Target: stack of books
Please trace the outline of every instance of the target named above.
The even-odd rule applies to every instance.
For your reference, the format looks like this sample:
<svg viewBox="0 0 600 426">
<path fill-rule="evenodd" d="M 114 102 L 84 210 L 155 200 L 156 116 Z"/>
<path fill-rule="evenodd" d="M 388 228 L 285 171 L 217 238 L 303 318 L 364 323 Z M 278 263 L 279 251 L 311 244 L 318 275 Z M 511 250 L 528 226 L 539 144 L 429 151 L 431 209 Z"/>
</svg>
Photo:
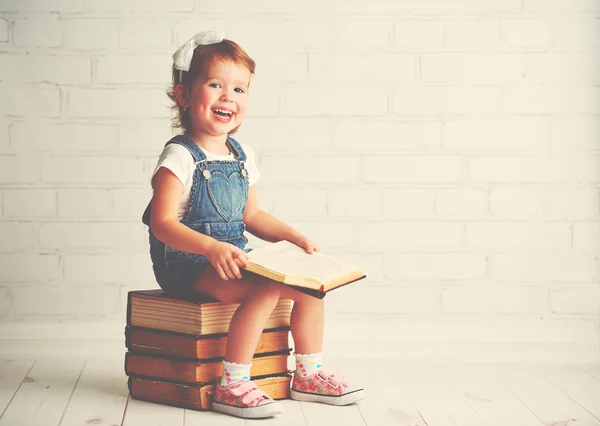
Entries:
<svg viewBox="0 0 600 426">
<path fill-rule="evenodd" d="M 229 324 L 238 304 L 230 304 L 203 298 L 190 299 L 168 296 L 161 290 L 141 290 L 128 292 L 127 326 L 125 331 L 127 352 L 125 358 L 125 366 L 131 398 L 198 410 L 210 410 L 215 385 L 222 375 L 222 363 L 225 353 Z M 256 385 L 275 399 L 289 398 L 291 377 L 288 373 L 288 359 L 291 349 L 289 343 L 289 325 L 292 300 L 280 300 L 268 319 L 255 351 L 250 374 Z"/>
</svg>

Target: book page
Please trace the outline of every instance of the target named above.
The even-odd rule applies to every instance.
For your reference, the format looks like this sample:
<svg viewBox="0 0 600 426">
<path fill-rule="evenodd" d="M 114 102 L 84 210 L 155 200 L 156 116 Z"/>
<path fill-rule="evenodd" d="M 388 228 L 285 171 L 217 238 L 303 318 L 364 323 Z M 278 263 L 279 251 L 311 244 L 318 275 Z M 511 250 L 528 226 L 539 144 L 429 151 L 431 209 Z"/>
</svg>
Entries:
<svg viewBox="0 0 600 426">
<path fill-rule="evenodd" d="M 314 278 L 320 282 L 324 283 L 346 274 L 361 269 L 353 265 L 317 252 L 310 254 L 306 253 L 303 249 L 288 241 L 284 240 L 267 246 L 256 249 L 248 253 L 251 261 L 264 267 L 289 276 L 289 275 Z"/>
</svg>

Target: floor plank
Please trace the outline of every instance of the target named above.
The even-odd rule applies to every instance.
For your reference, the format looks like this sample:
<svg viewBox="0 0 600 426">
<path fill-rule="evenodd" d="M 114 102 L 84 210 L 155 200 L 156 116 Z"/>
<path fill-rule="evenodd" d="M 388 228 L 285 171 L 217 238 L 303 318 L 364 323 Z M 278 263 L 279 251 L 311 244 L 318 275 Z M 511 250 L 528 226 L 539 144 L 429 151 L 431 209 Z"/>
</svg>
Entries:
<svg viewBox="0 0 600 426">
<path fill-rule="evenodd" d="M 571 368 L 554 368 L 552 369 L 544 369 L 542 373 L 546 378 L 558 388 L 586 410 L 599 421 L 600 419 L 600 382 L 585 371 Z"/>
<path fill-rule="evenodd" d="M 357 407 L 368 426 L 426 426 L 416 409 L 397 383 L 386 374 L 385 367 L 370 367 L 366 369 L 363 362 L 349 361 L 338 361 L 337 366 L 350 385 L 363 387 L 367 393 L 367 398 L 357 403 Z"/>
<path fill-rule="evenodd" d="M 586 371 L 590 374 L 595 378 L 600 381 L 600 366 L 597 367 L 587 368 L 586 367 Z"/>
<path fill-rule="evenodd" d="M 0 417 L 17 391 L 23 380 L 32 367 L 33 365 L 33 361 L 23 361 L 11 360 L 9 361 L 0 361 Z"/>
<path fill-rule="evenodd" d="M 245 425 L 244 419 L 234 417 L 216 412 L 208 411 L 185 410 L 185 415 L 184 426 L 243 426 Z"/>
<path fill-rule="evenodd" d="M 110 361 L 87 361 L 65 413 L 61 426 L 77 426 L 89 424 L 100 425 L 121 425 L 128 396 L 127 378 L 123 372 L 123 360 Z"/>
<path fill-rule="evenodd" d="M 492 373 L 497 379 L 539 418 L 547 425 L 564 426 L 569 424 L 580 426 L 600 426 L 600 422 L 591 415 L 537 372 L 530 369 L 506 368 Z"/>
<path fill-rule="evenodd" d="M 465 401 L 451 386 L 437 369 L 433 367 L 396 368 L 389 373 L 397 382 L 416 409 L 426 426 L 484 426 L 485 422 Z"/>
<path fill-rule="evenodd" d="M 356 404 L 345 406 L 333 406 L 324 404 L 304 402 L 300 402 L 300 406 L 305 418 L 307 426 L 321 426 L 333 424 L 348 426 L 365 426 L 366 424 L 359 411 Z"/>
<path fill-rule="evenodd" d="M 282 400 L 284 407 L 284 412 L 281 414 L 272 418 L 260 420 L 246 420 L 246 426 L 260 426 L 264 425 L 275 426 L 307 426 L 307 424 L 299 401 L 291 400 Z"/>
<path fill-rule="evenodd" d="M 488 426 L 504 426 L 508 424 L 516 424 L 532 426 L 544 426 L 543 422 L 534 414 L 518 399 L 491 375 L 486 368 L 460 367 L 442 369 L 442 374 L 473 410 L 477 412 Z"/>
<path fill-rule="evenodd" d="M 143 401 L 130 398 L 126 408 L 122 426 L 183 426 L 184 422 L 184 409 L 170 406 Z"/>
<path fill-rule="evenodd" d="M 84 362 L 64 361 L 37 361 L 23 382 L 0 420 L 0 426 L 57 426 L 65 410 L 83 366 Z"/>
</svg>

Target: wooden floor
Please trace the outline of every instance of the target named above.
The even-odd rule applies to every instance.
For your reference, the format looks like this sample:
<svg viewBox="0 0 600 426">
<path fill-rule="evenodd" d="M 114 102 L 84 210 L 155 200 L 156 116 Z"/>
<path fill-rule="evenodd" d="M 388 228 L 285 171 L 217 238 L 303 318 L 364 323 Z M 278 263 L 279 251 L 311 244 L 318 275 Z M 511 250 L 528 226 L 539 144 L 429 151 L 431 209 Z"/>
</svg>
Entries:
<svg viewBox="0 0 600 426">
<path fill-rule="evenodd" d="M 118 426 L 211 426 L 236 426 L 257 424 L 291 426 L 398 426 L 497 426 L 600 426 L 600 366 L 520 366 L 476 365 L 456 366 L 399 365 L 393 361 L 367 365 L 354 361 L 339 362 L 335 367 L 354 383 L 359 383 L 367 389 L 369 397 L 355 406 L 339 407 L 284 401 L 285 413 L 273 419 L 246 421 L 211 412 L 198 412 L 129 399 L 122 360 L 106 361 L 40 361 L 0 361 L 0 426 L 82 426 L 95 425 Z"/>
</svg>

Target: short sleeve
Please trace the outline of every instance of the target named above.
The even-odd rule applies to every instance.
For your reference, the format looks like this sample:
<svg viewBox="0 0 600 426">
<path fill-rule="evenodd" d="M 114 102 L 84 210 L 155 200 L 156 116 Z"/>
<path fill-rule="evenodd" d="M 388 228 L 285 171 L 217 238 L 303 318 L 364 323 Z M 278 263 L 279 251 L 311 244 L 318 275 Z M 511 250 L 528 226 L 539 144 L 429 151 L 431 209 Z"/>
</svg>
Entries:
<svg viewBox="0 0 600 426">
<path fill-rule="evenodd" d="M 256 160 L 254 150 L 250 146 L 239 143 L 246 154 L 247 158 L 246 164 L 248 171 L 249 186 L 253 185 L 259 180 L 260 176 L 260 172 L 256 164 Z"/>
<path fill-rule="evenodd" d="M 181 182 L 185 186 L 189 179 L 193 177 L 194 163 L 193 158 L 187 148 L 179 144 L 171 143 L 165 147 L 160 155 L 156 166 L 152 174 L 152 180 L 160 168 L 160 167 L 164 167 L 170 170 Z"/>
</svg>

